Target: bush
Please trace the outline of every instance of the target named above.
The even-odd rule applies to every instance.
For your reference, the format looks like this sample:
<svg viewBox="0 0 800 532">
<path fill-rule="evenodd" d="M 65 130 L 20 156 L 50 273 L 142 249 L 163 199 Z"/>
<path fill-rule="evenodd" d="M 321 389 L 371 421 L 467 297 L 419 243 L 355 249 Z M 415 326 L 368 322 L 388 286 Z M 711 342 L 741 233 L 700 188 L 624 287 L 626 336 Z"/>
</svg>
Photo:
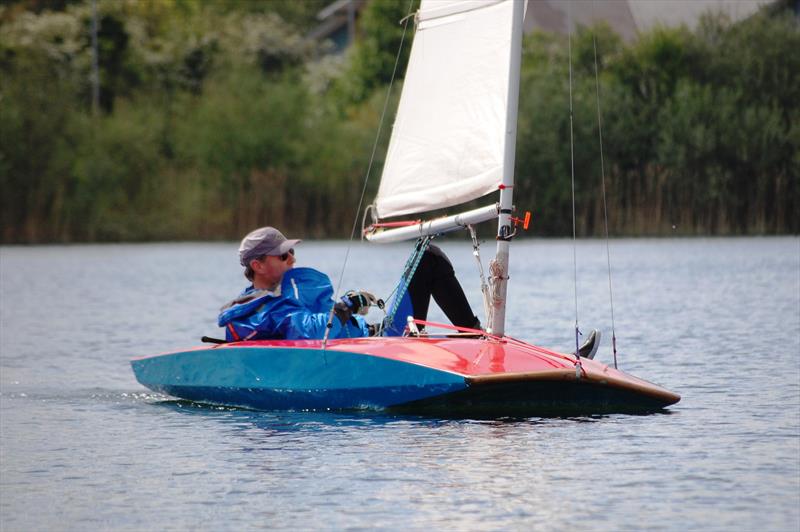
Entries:
<svg viewBox="0 0 800 532">
<path fill-rule="evenodd" d="M 320 4 L 217 2 L 120 2 L 100 2 L 99 61 L 103 113 L 91 115 L 91 11 L 89 2 L 49 3 L 60 11 L 25 9 L 25 2 L 0 9 L 0 213 L 3 242 L 236 238 L 256 225 L 273 224 L 299 235 L 347 237 L 351 232 L 403 27 L 397 23 L 417 1 L 373 0 L 362 14 L 359 44 L 345 57 L 315 63 L 316 44 L 304 39 L 294 23 L 308 29 Z M 604 232 L 595 75 L 595 48 L 598 55 L 609 222 L 611 234 L 767 234 L 800 232 L 800 39 L 796 16 L 778 6 L 734 25 L 721 16 L 706 16 L 694 32 L 684 28 L 657 28 L 626 44 L 605 26 L 581 29 L 572 36 L 575 200 L 579 235 L 596 235 Z M 536 235 L 569 235 L 572 231 L 572 191 L 567 38 L 534 32 L 525 38 L 518 132 L 515 204 L 534 211 Z M 374 198 L 401 81 L 397 81 L 365 194 L 365 203 Z M 398 76 L 402 76 L 413 36 L 408 28 Z"/>
</svg>

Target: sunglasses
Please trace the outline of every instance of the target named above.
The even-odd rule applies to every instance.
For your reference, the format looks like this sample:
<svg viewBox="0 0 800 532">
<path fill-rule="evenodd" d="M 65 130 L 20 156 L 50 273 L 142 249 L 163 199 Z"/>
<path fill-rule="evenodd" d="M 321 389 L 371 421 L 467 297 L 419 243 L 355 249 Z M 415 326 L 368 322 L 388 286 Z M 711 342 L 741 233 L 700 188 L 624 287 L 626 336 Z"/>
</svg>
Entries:
<svg viewBox="0 0 800 532">
<path fill-rule="evenodd" d="M 290 255 L 294 257 L 295 252 L 293 248 L 291 248 L 288 252 L 281 254 L 281 255 L 277 257 L 283 262 L 287 261 Z"/>
</svg>

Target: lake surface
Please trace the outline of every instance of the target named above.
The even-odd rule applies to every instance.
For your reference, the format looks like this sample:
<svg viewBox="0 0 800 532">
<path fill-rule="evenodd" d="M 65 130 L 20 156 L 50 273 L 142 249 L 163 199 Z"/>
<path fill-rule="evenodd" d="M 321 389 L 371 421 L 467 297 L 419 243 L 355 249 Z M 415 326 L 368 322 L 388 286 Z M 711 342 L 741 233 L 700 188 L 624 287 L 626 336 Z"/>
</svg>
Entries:
<svg viewBox="0 0 800 532">
<path fill-rule="evenodd" d="M 253 412 L 196 406 L 151 393 L 134 381 L 129 358 L 197 345 L 201 335 L 217 335 L 216 310 L 245 286 L 233 243 L 14 247 L 0 247 L 0 528 L 3 532 L 41 530 L 450 529 L 479 530 L 799 530 L 800 526 L 800 238 L 619 240 L 611 242 L 619 368 L 680 393 L 684 399 L 661 415 L 513 420 L 456 420 L 365 414 Z M 513 244 L 507 333 L 542 345 L 570 352 L 574 322 L 572 242 L 564 240 L 523 240 Z M 610 364 L 610 320 L 605 242 L 579 241 L 579 320 L 583 329 L 598 327 L 606 334 L 597 359 Z M 342 288 L 366 288 L 385 296 L 392 288 L 410 247 L 354 245 Z M 296 249 L 299 264 L 317 267 L 337 280 L 347 246 L 343 242 L 305 242 Z M 475 309 L 481 309 L 476 266 L 466 241 L 443 242 Z M 490 241 L 482 249 L 485 259 L 493 252 Z M 429 318 L 445 320 L 436 308 Z"/>
</svg>

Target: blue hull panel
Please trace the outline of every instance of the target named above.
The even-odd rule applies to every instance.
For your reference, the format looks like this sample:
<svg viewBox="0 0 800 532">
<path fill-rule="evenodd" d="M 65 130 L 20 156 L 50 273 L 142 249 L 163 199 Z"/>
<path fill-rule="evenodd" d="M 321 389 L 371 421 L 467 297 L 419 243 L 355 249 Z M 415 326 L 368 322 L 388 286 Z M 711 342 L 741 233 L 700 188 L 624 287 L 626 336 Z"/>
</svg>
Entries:
<svg viewBox="0 0 800 532">
<path fill-rule="evenodd" d="M 289 410 L 322 409 L 378 409 L 431 398 L 465 389 L 467 385 L 463 376 L 414 364 L 363 354 L 338 351 L 296 348 L 227 347 L 223 349 L 203 349 L 134 360 L 132 366 L 138 381 L 152 390 L 188 400 L 261 409 Z"/>
<path fill-rule="evenodd" d="M 157 390 L 165 394 L 196 402 L 248 408 L 262 410 L 287 410 L 291 411 L 306 410 L 380 410 L 420 400 L 429 400 L 463 389 L 463 386 L 439 385 L 422 388 L 415 386 L 384 388 L 341 389 L 293 390 L 258 389 L 254 388 L 221 388 L 178 386 L 164 386 Z"/>
</svg>

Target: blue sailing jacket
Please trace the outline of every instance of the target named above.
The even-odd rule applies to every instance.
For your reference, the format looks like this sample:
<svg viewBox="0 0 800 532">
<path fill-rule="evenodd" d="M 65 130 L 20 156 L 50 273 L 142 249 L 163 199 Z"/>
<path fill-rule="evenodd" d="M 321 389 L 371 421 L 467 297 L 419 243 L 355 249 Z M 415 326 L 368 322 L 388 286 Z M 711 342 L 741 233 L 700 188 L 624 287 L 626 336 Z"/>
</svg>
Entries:
<svg viewBox="0 0 800 532">
<path fill-rule="evenodd" d="M 279 290 L 274 293 L 249 287 L 238 297 L 222 308 L 218 320 L 219 326 L 225 328 L 227 341 L 275 339 L 323 339 L 327 322 L 333 303 L 333 287 L 327 275 L 314 269 L 302 267 L 289 269 L 284 275 Z M 329 338 L 341 338 L 369 336 L 367 325 L 362 316 L 354 316 L 343 325 L 335 316 Z"/>
</svg>

